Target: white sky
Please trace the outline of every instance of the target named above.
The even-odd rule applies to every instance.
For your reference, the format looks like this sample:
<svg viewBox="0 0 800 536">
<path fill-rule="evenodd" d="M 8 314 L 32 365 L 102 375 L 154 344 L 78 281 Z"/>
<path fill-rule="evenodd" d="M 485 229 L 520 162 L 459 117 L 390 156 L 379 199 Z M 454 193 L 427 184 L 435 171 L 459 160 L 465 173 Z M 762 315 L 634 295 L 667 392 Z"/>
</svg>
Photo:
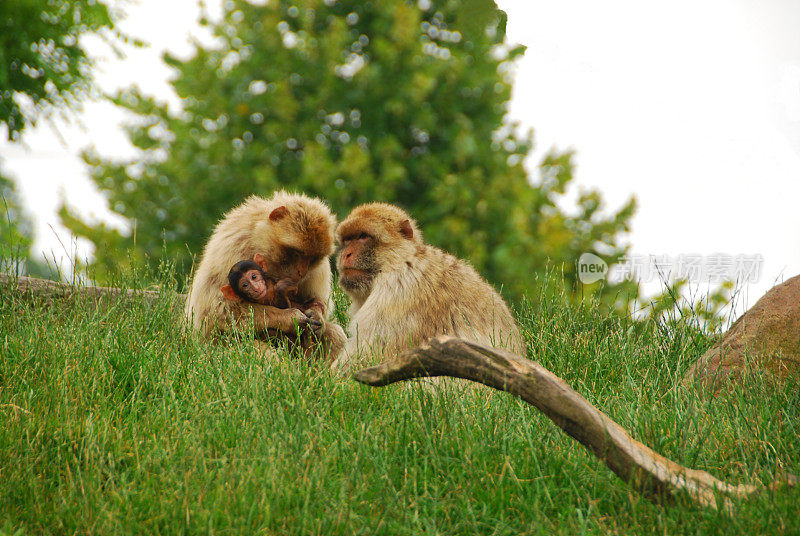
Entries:
<svg viewBox="0 0 800 536">
<path fill-rule="evenodd" d="M 549 1 L 501 0 L 497 3 L 508 13 L 508 38 L 529 48 L 518 65 L 510 116 L 524 127 L 535 127 L 537 149 L 529 162 L 531 170 L 549 147 L 576 148 L 576 186 L 599 188 L 612 209 L 621 205 L 633 193 L 640 205 L 629 238 L 636 254 L 761 254 L 764 259 L 761 280 L 743 289 L 743 305 L 750 305 L 776 282 L 800 274 L 800 2 L 793 0 L 679 0 L 668 4 L 636 1 Z M 0 142 L 4 171 L 16 178 L 22 194 L 37 223 L 36 249 L 55 257 L 91 255 L 87 244 L 74 244 L 54 213 L 62 196 L 83 213 L 114 222 L 77 154 L 92 143 L 105 156 L 129 156 L 132 150 L 119 126 L 125 115 L 106 102 L 88 103 L 80 117 L 84 127 L 58 125 L 63 141 L 46 125 L 27 131 L 23 146 Z M 131 50 L 125 60 L 108 59 L 100 65 L 98 80 L 105 90 L 136 84 L 162 99 L 175 100 L 167 82 L 170 70 L 159 62 L 160 51 L 167 48 L 183 56 L 189 52 L 188 35 L 204 36 L 196 24 L 198 13 L 195 0 L 143 0 L 130 7 L 122 29 L 153 44 L 148 50 Z M 645 288 L 651 293 L 658 289 L 652 283 Z"/>
</svg>

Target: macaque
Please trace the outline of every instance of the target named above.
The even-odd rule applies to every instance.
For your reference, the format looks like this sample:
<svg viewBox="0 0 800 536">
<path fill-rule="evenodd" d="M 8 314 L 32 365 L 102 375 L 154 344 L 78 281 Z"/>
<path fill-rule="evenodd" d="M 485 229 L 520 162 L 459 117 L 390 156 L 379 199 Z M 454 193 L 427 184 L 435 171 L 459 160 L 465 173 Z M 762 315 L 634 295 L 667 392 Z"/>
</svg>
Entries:
<svg viewBox="0 0 800 536">
<path fill-rule="evenodd" d="M 215 228 L 206 246 L 190 286 L 185 313 L 190 328 L 207 337 L 233 328 L 255 328 L 256 332 L 266 336 L 270 331 L 294 334 L 298 328 L 314 332 L 327 359 L 333 359 L 343 346 L 345 336 L 340 326 L 325 319 L 331 308 L 331 274 L 328 259 L 334 248 L 333 231 L 336 219 L 322 200 L 279 190 L 268 199 L 252 196 L 225 215 Z M 293 304 L 309 304 L 304 310 L 296 307 L 281 308 L 242 300 L 229 300 L 219 291 L 226 283 L 231 266 L 243 259 L 253 259 L 258 253 L 270 267 L 271 276 L 277 281 L 288 278 L 296 282 L 297 289 Z"/>
<path fill-rule="evenodd" d="M 269 305 L 283 309 L 294 307 L 303 310 L 303 304 L 296 302 L 297 285 L 294 280 L 287 278 L 276 281 L 268 275 L 268 270 L 260 254 L 255 254 L 255 260 L 245 260 L 237 262 L 231 269 L 228 275 L 228 284 L 222 287 L 221 290 L 226 299 L 234 301 L 243 300 L 264 305 Z"/>
<path fill-rule="evenodd" d="M 223 286 L 221 290 L 226 299 L 234 301 L 244 301 L 277 307 L 282 309 L 293 308 L 306 311 L 314 306 L 313 301 L 303 304 L 297 302 L 297 284 L 292 278 L 284 278 L 276 281 L 270 276 L 271 270 L 262 256 L 256 253 L 253 260 L 245 260 L 237 262 L 231 269 L 228 275 L 228 285 Z M 313 328 L 319 328 L 320 322 L 312 318 L 308 321 L 312 332 L 302 332 L 295 334 L 279 333 L 274 330 L 267 330 L 270 340 L 285 340 L 293 345 L 298 344 L 305 357 L 313 358 L 317 339 Z"/>
<path fill-rule="evenodd" d="M 339 225 L 336 232 L 341 248 L 337 257 L 339 284 L 352 299 L 350 333 L 343 352 L 335 363 L 337 367 L 364 366 L 419 345 L 431 337 L 445 334 L 492 346 L 504 347 L 516 353 L 523 353 L 524 346 L 517 326 L 509 309 L 500 296 L 468 263 L 425 243 L 415 221 L 399 207 L 382 203 L 370 203 L 355 208 Z"/>
</svg>

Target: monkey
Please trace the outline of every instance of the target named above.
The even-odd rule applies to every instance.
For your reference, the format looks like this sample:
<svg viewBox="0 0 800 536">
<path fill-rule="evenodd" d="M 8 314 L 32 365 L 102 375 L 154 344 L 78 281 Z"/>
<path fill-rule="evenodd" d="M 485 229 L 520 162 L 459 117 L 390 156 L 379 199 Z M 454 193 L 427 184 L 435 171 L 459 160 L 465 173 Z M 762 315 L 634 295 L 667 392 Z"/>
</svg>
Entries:
<svg viewBox="0 0 800 536">
<path fill-rule="evenodd" d="M 425 243 L 416 222 L 399 207 L 383 203 L 369 203 L 355 208 L 337 227 L 336 234 L 340 248 L 336 260 L 339 276 L 338 283 L 351 299 L 349 336 L 344 350 L 334 365 L 339 369 L 373 364 L 372 360 L 384 358 L 414 347 L 437 335 L 449 335 L 491 346 L 501 346 L 519 354 L 525 349 L 518 327 L 508 307 L 496 290 L 488 283 L 466 262 L 442 250 Z"/>
<path fill-rule="evenodd" d="M 331 361 L 342 348 L 346 337 L 341 327 L 325 319 L 331 308 L 331 269 L 328 260 L 334 249 L 333 233 L 336 220 L 327 205 L 319 199 L 280 190 L 267 199 L 253 195 L 224 215 L 211 234 L 190 284 L 185 310 L 185 319 L 189 328 L 204 337 L 211 337 L 230 330 L 253 328 L 262 336 L 270 330 L 292 334 L 299 328 L 312 330 L 320 341 L 325 357 Z M 276 281 L 287 278 L 297 282 L 296 303 L 310 304 L 306 310 L 291 307 L 283 309 L 270 305 L 228 300 L 219 290 L 226 282 L 230 267 L 241 259 L 252 259 L 258 253 L 263 257 Z"/>
<path fill-rule="evenodd" d="M 305 311 L 310 309 L 324 307 L 320 304 L 316 304 L 314 300 L 303 303 L 297 301 L 297 282 L 291 278 L 285 277 L 276 282 L 267 263 L 261 255 L 256 254 L 253 261 L 247 260 L 239 261 L 233 266 L 228 275 L 228 285 L 223 286 L 221 290 L 226 299 L 234 301 L 244 300 L 248 302 L 274 306 L 282 309 L 295 308 Z M 309 322 L 313 325 L 319 323 L 312 318 Z"/>
<path fill-rule="evenodd" d="M 256 254 L 253 260 L 243 260 L 236 263 L 231 269 L 228 275 L 228 285 L 223 286 L 221 290 L 226 299 L 234 301 L 244 300 L 253 303 L 272 306 L 284 309 L 293 307 L 304 311 L 314 306 L 313 302 L 302 304 L 296 302 L 297 284 L 293 279 L 283 278 L 276 282 L 270 275 L 270 269 L 261 255 Z M 295 334 L 279 333 L 271 329 L 267 331 L 271 341 L 285 340 L 292 345 L 297 345 L 305 357 L 314 359 L 315 346 L 318 342 L 312 328 L 319 327 L 319 322 L 312 318 L 308 321 L 312 329 L 312 333 L 302 332 Z"/>
<path fill-rule="evenodd" d="M 276 281 L 267 274 L 268 270 L 263 262 L 263 257 L 256 253 L 254 260 L 243 260 L 236 263 L 231 269 L 228 275 L 228 284 L 223 286 L 221 290 L 226 299 L 234 301 L 243 300 L 264 305 L 269 305 L 284 309 L 293 307 L 304 311 L 304 305 L 292 300 L 296 297 L 297 289 L 297 283 L 290 278 L 286 278 Z"/>
<path fill-rule="evenodd" d="M 236 263 L 231 269 L 228 275 L 229 284 L 220 288 L 226 299 L 233 301 L 245 300 L 254 303 L 277 306 L 276 301 L 275 282 L 267 277 L 260 266 L 256 262 L 249 260 L 243 260 Z"/>
</svg>

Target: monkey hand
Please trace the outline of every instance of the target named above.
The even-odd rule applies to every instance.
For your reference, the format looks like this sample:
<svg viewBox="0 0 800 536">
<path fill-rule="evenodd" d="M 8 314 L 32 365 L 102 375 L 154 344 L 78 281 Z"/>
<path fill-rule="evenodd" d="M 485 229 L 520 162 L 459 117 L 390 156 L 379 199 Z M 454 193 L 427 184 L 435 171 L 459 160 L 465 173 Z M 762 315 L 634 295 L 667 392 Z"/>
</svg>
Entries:
<svg viewBox="0 0 800 536">
<path fill-rule="evenodd" d="M 313 329 L 311 322 L 311 318 L 305 313 L 298 309 L 294 308 L 290 308 L 285 310 L 289 317 L 291 322 L 291 327 L 284 331 L 296 332 L 299 330 L 304 331 L 308 329 Z"/>
<path fill-rule="evenodd" d="M 322 315 L 317 309 L 313 308 L 308 308 L 304 312 L 308 319 L 308 326 L 314 335 L 320 336 L 324 332 L 325 328 L 325 323 L 324 319 Z"/>
</svg>

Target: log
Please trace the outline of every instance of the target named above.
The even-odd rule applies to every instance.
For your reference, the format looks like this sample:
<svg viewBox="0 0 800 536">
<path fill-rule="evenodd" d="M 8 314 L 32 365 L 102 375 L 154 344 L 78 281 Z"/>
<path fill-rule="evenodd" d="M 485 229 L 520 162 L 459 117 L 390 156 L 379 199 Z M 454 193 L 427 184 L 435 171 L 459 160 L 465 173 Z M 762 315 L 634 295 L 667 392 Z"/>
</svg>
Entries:
<svg viewBox="0 0 800 536">
<path fill-rule="evenodd" d="M 9 288 L 24 296 L 36 296 L 48 301 L 67 298 L 76 295 L 87 297 L 95 301 L 112 298 L 123 299 L 141 298 L 148 302 L 155 302 L 163 295 L 162 291 L 135 289 L 123 289 L 110 287 L 86 286 L 22 276 L 16 276 L 0 273 L 0 288 L 4 289 Z M 185 300 L 186 296 L 182 294 L 175 294 L 176 305 L 182 305 Z"/>
<path fill-rule="evenodd" d="M 754 484 L 732 485 L 717 479 L 707 472 L 688 468 L 660 455 L 643 444 L 635 440 L 618 424 L 595 407 L 560 378 L 536 362 L 516 355 L 503 349 L 493 348 L 447 336 L 440 336 L 391 360 L 356 372 L 353 377 L 359 382 L 378 387 L 405 380 L 422 377 L 449 376 L 479 382 L 495 389 L 511 393 L 537 408 L 565 432 L 583 445 L 622 479 L 648 498 L 662 498 L 684 492 L 699 504 L 732 513 L 732 503 L 729 497 L 745 497 L 766 487 Z M 774 489 L 781 485 L 797 485 L 797 478 L 791 474 L 767 487 Z"/>
</svg>

